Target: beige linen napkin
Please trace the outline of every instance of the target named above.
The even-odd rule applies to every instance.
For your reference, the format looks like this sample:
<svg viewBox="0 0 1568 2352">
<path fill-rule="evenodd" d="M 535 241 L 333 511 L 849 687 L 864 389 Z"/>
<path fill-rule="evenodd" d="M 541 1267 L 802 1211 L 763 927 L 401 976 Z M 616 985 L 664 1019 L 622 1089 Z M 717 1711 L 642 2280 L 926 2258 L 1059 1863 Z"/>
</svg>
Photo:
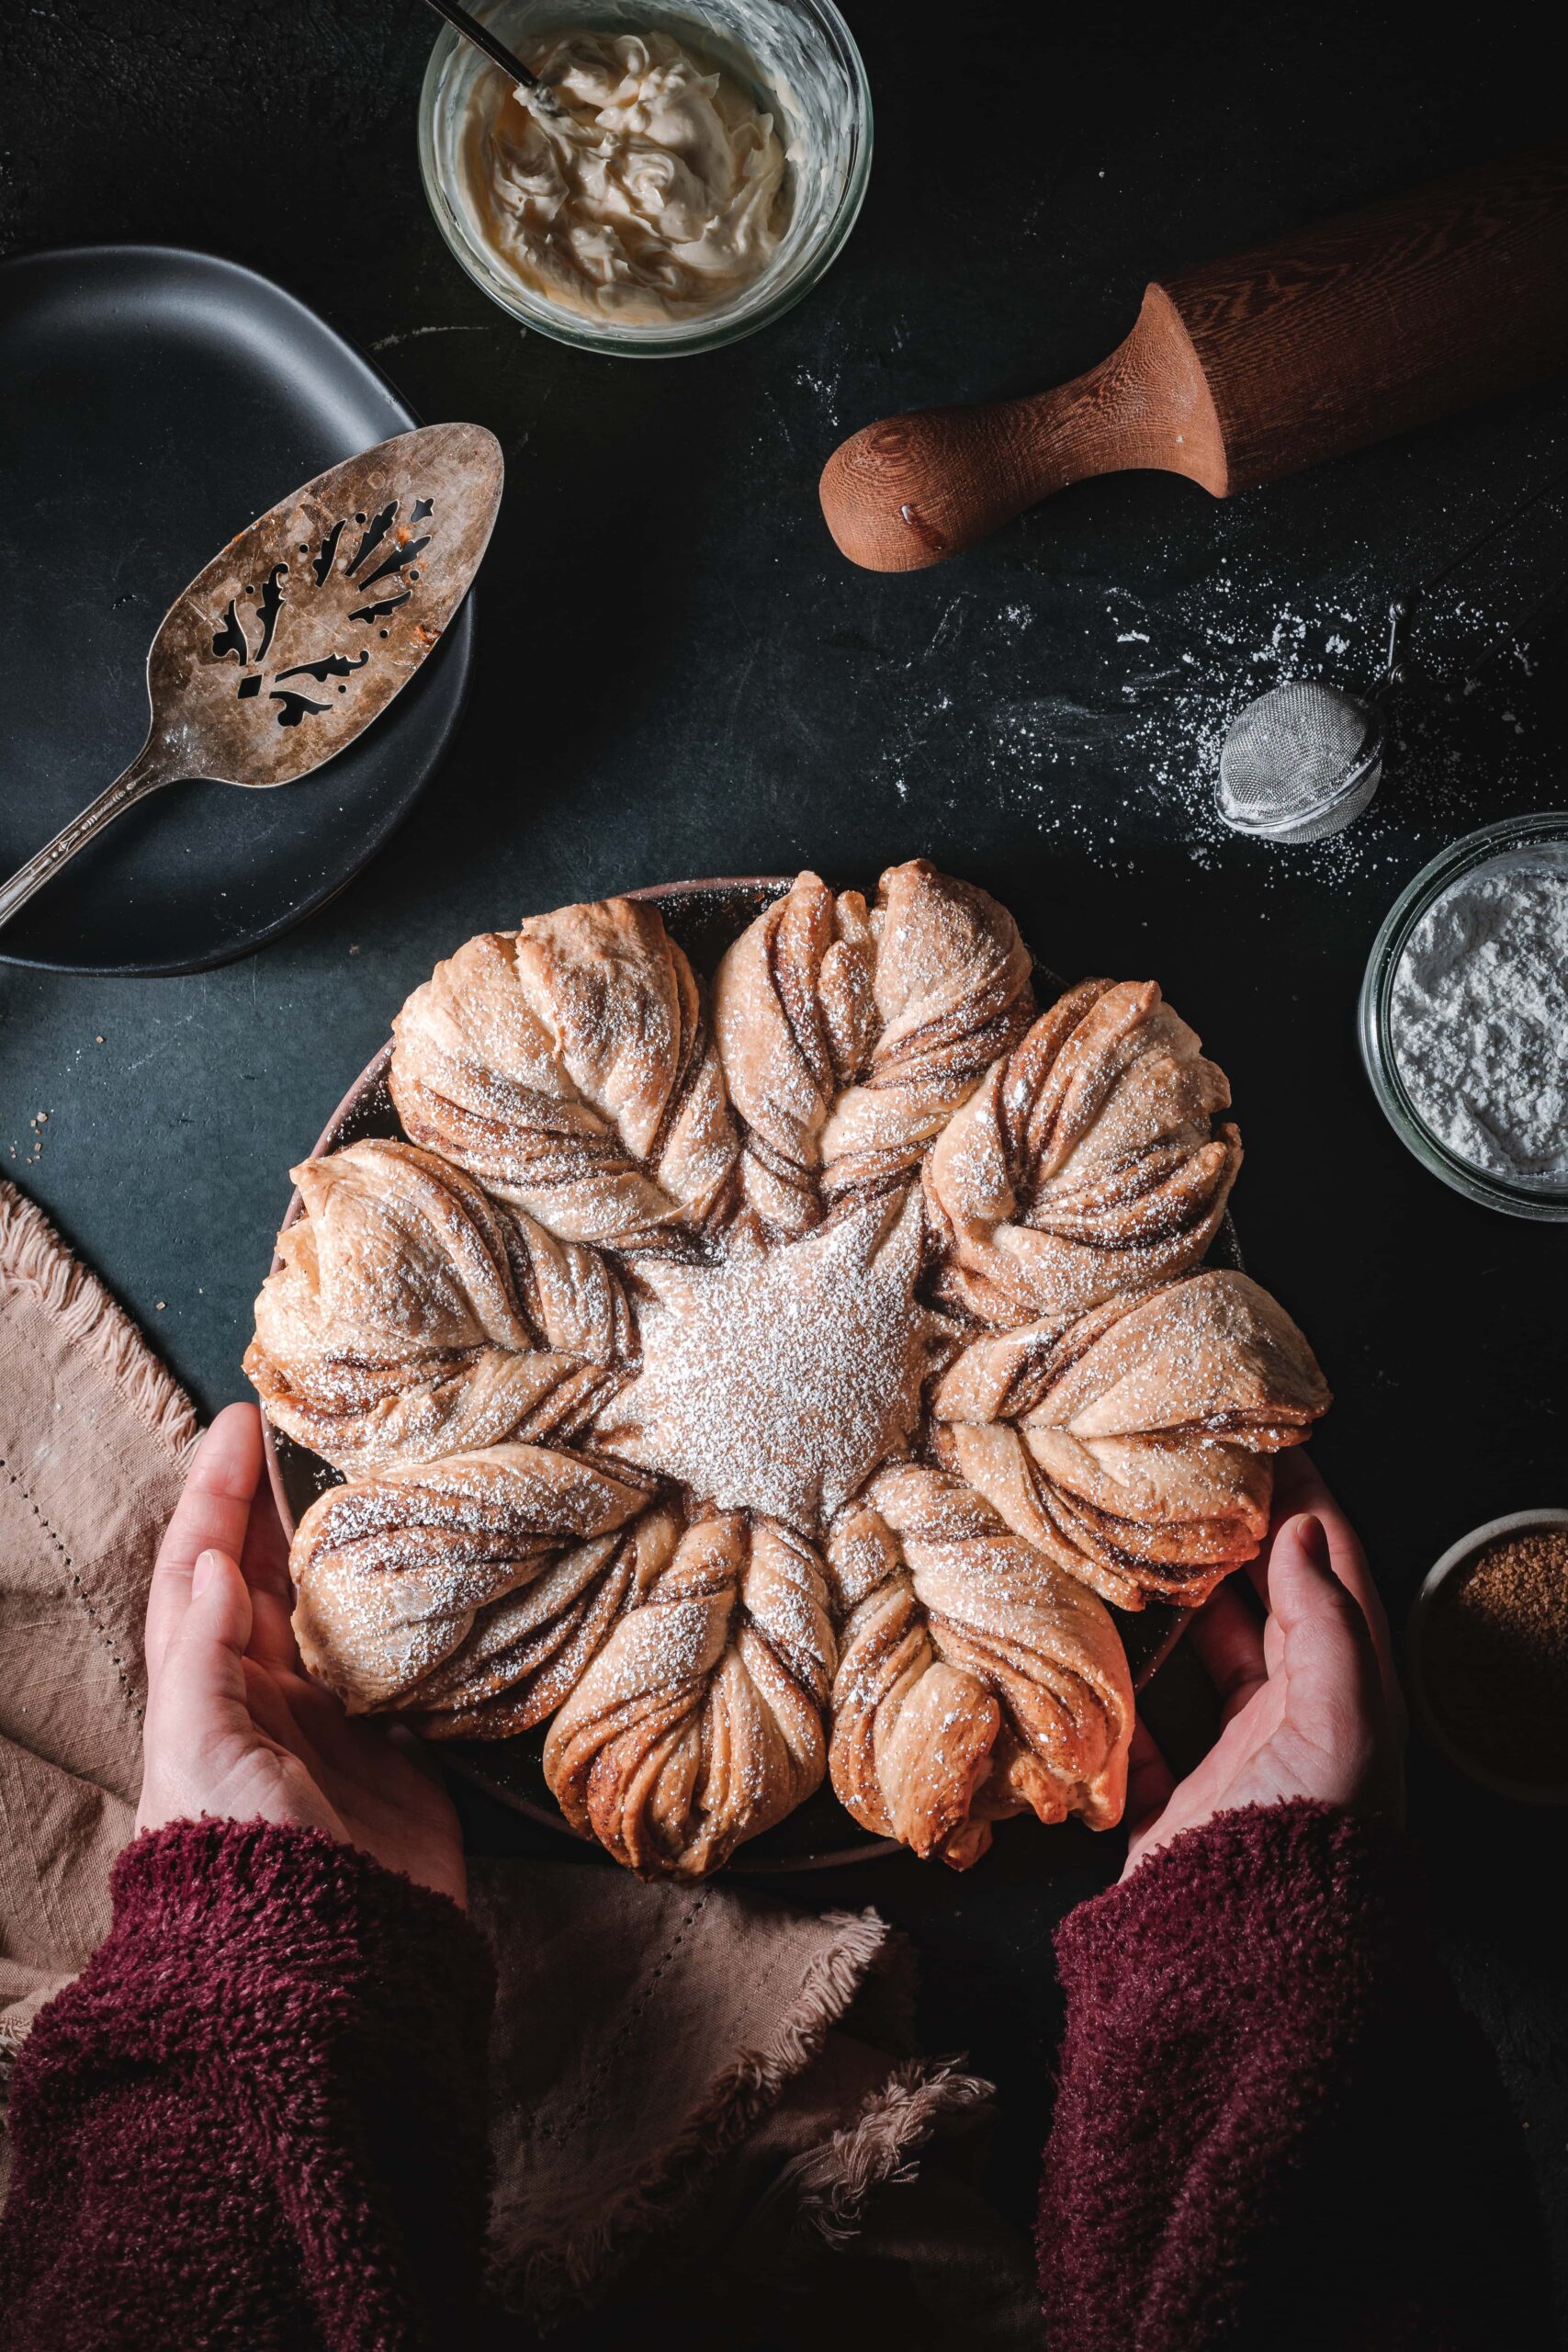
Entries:
<svg viewBox="0 0 1568 2352">
<path fill-rule="evenodd" d="M 197 1424 L 193 1408 L 132 1325 L 59 1240 L 38 1209 L 0 1181 L 0 2065 L 14 2050 L 41 2003 L 77 1972 L 108 1928 L 107 1870 L 133 1829 L 145 1688 L 141 1623 L 153 1553 L 177 1495 Z"/>
<path fill-rule="evenodd" d="M 902 2302 L 925 2314 L 934 2342 L 963 2314 L 968 2342 L 1008 2346 L 1039 2341 L 1026 2251 L 963 2185 L 962 2157 L 932 2165 L 921 2153 L 982 2111 L 990 2086 L 909 2051 L 908 1992 L 885 1924 L 874 1914 L 788 1912 L 731 1885 L 653 1886 L 575 1858 L 475 1863 L 472 1908 L 497 1949 L 501 1985 L 492 2045 L 494 2281 L 507 2306 L 585 2344 L 630 2302 L 673 2327 L 697 2300 L 725 2299 L 725 2342 L 750 2341 L 735 2322 L 746 2293 L 765 2295 L 773 2318 L 803 2293 L 849 2317 L 864 2293 L 885 2322 Z M 0 1181 L 0 2077 L 42 2003 L 80 1968 L 108 1926 L 107 1871 L 133 1826 L 145 1685 L 140 1632 L 152 1562 L 197 1431 L 194 1408 L 131 1324 L 28 1201 Z M 863 2286 L 840 2250 L 855 2240 Z M 929 2339 L 911 2321 L 905 2342 Z"/>
</svg>

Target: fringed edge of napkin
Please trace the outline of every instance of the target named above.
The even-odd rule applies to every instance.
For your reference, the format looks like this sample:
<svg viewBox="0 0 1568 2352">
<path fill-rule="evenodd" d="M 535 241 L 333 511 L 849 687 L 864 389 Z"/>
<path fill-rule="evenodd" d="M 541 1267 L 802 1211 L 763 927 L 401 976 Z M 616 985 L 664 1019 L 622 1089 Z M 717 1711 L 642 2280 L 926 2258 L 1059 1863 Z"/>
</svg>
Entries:
<svg viewBox="0 0 1568 2352">
<path fill-rule="evenodd" d="M 833 1941 L 815 1957 L 802 1979 L 797 1996 L 761 2048 L 740 2052 L 717 2076 L 705 2100 L 648 2174 L 627 2187 L 599 2213 L 591 2226 L 534 2247 L 518 2262 L 502 2256 L 497 2267 L 513 2307 L 520 2288 L 527 2308 L 541 2319 L 555 2314 L 563 2300 L 581 2294 L 604 2278 L 612 2256 L 629 2236 L 646 2234 L 682 2200 L 700 2173 L 741 2141 L 820 2052 L 829 2032 L 848 2008 L 871 1971 L 886 1958 L 890 1930 L 875 1912 L 824 1914 L 822 1925 L 834 1931 Z M 859 2123 L 835 2139 L 854 2137 Z"/>
<path fill-rule="evenodd" d="M 0 1292 L 30 1294 L 53 1318 L 72 1346 L 96 1357 L 121 1396 L 155 1441 L 177 1460 L 192 1443 L 200 1426 L 194 1405 L 150 1347 L 144 1336 L 79 1259 L 66 1247 L 40 1210 L 6 1180 L 0 1178 Z"/>
<path fill-rule="evenodd" d="M 795 2200 L 796 2224 L 835 2245 L 850 2242 L 862 2226 L 868 2199 L 877 2188 L 914 2178 L 916 2154 L 951 2118 L 987 2104 L 996 2093 L 990 2081 L 961 2071 L 963 2060 L 951 2057 L 939 2060 L 914 2058 L 898 2064 L 886 2084 L 869 2096 L 855 2120 L 788 2170 L 785 2186 Z"/>
</svg>

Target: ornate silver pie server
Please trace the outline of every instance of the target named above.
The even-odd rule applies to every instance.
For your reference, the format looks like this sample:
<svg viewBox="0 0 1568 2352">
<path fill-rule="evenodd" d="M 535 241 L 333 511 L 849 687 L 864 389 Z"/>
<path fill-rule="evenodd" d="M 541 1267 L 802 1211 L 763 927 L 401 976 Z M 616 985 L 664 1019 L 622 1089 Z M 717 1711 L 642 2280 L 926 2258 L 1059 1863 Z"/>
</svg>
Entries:
<svg viewBox="0 0 1568 2352">
<path fill-rule="evenodd" d="M 332 759 L 381 713 L 434 650 L 468 591 L 488 544 L 500 503 L 504 469 L 500 444 L 483 426 L 446 423 L 399 435 L 327 470 L 276 505 L 227 545 L 176 599 L 155 635 L 148 658 L 150 733 L 136 759 L 105 792 L 0 887 L 0 926 L 112 820 L 163 785 L 193 777 L 261 789 L 295 782 Z"/>
</svg>

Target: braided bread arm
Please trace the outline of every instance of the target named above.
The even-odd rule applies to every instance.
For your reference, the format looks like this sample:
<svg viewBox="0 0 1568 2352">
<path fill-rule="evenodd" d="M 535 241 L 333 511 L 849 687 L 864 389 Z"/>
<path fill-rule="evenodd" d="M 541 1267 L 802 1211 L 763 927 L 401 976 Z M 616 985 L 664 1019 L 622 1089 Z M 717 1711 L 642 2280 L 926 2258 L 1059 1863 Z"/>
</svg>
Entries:
<svg viewBox="0 0 1568 2352">
<path fill-rule="evenodd" d="M 1196 1607 L 1231 1568 L 1256 1555 L 1269 1524 L 1274 1452 L 1304 1441 L 1331 1397 L 1307 1342 L 1280 1305 L 1244 1274 L 1217 1270 L 1101 1306 L 1060 1334 L 1047 1322 L 973 1341 L 942 1377 L 934 1395 L 941 1457 L 987 1497 L 1011 1528 L 1110 1601 L 1138 1610 L 1151 1592 Z"/>
<path fill-rule="evenodd" d="M 838 1098 L 821 1132 L 822 1185 L 829 1201 L 885 1185 L 918 1169 L 931 1143 L 979 1082 L 993 1059 L 1014 1043 L 1032 1015 L 1030 956 L 1009 912 L 981 889 L 938 873 L 926 860 L 915 860 L 884 873 L 870 920 L 875 945 L 871 982 L 875 1023 L 874 1041 L 856 1080 Z"/>
<path fill-rule="evenodd" d="M 550 1727 L 545 1752 L 546 1777 L 568 1820 L 641 1875 L 696 1879 L 721 1866 L 737 1846 L 780 1821 L 821 1782 L 827 1760 L 823 1719 L 836 1655 L 819 1561 L 804 1540 L 777 1525 L 732 1513 L 693 1525 L 639 1607 L 624 1615 Z"/>
<path fill-rule="evenodd" d="M 511 1444 L 446 1458 L 430 1465 L 399 1467 L 327 1490 L 299 1521 L 289 1556 L 296 1594 L 294 1627 L 305 1668 L 336 1692 L 350 1713 L 426 1708 L 447 1714 L 517 1684 L 580 1636 L 590 1619 L 604 1632 L 600 1590 L 625 1567 L 621 1547 L 594 1542 L 626 1531 L 650 1508 L 650 1489 L 632 1473 L 618 1477 L 572 1454 L 539 1446 Z M 539 1583 L 554 1568 L 558 1574 L 546 1588 L 558 1613 L 523 1627 L 514 1612 L 492 1630 L 489 1611 Z M 513 1641 L 525 1629 L 533 1645 Z"/>
<path fill-rule="evenodd" d="M 472 939 L 409 999 L 395 1022 L 390 1089 L 407 1134 L 469 1171 L 496 1197 L 518 1204 L 560 1238 L 634 1250 L 676 1244 L 714 1218 L 727 1194 L 738 1144 L 692 967 L 649 905 L 614 898 L 530 919 L 516 931 Z"/>
<path fill-rule="evenodd" d="M 1224 1074 L 1201 1055 L 1198 1036 L 1164 1003 L 1156 984 L 1089 980 L 1066 992 L 994 1067 L 935 1145 L 926 1170 L 927 1196 L 948 1250 L 942 1295 L 982 1320 L 1005 1325 L 1047 1318 L 1063 1324 L 1106 1298 L 1170 1279 L 1200 1263 L 1219 1225 L 1242 1158 L 1237 1131 L 1213 1119 L 1231 1100 Z"/>
<path fill-rule="evenodd" d="M 908 1464 L 885 1470 L 840 1517 L 829 1544 L 829 1574 L 842 1615 L 840 1663 L 832 1691 L 831 1778 L 839 1798 L 863 1826 L 965 1869 L 989 1847 L 993 1820 L 1029 1808 L 1044 1823 L 1076 1813 L 1098 1827 L 1121 1818 L 1134 1701 L 1125 1656 L 1111 1617 L 1090 1594 L 1011 1532 L 986 1500 L 944 1472 Z"/>
<path fill-rule="evenodd" d="M 617 1276 L 593 1250 L 558 1241 L 529 1218 L 497 1205 L 461 1170 L 411 1145 L 366 1140 L 293 1170 L 306 1214 L 279 1237 L 279 1263 L 256 1301 L 256 1333 L 243 1363 L 273 1424 L 350 1475 L 520 1439 L 568 1437 L 584 1427 L 624 1376 L 615 1366 L 627 1352 L 630 1316 Z"/>
<path fill-rule="evenodd" d="M 814 873 L 803 873 L 786 894 L 749 925 L 720 962 L 714 984 L 714 1027 L 731 1101 L 744 1122 L 740 1182 L 748 1204 L 769 1230 L 795 1238 L 820 1220 L 821 1137 L 833 1101 L 868 1057 L 879 1024 L 872 989 L 875 946 L 864 899 L 854 891 L 835 897 Z"/>
<path fill-rule="evenodd" d="M 659 1501 L 623 1527 L 561 1551 L 534 1581 L 505 1594 L 479 1615 L 466 1640 L 417 1685 L 412 1723 L 428 1738 L 504 1739 L 543 1723 L 569 1698 L 620 1616 L 639 1606 L 672 1557 L 684 1523 L 673 1505 Z"/>
</svg>

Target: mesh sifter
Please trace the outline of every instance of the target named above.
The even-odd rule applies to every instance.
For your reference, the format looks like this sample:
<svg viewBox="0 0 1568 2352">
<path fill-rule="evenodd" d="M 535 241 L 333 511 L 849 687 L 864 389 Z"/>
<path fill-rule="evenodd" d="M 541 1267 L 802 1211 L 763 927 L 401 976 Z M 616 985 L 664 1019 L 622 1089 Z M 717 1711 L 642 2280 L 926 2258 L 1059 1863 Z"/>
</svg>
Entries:
<svg viewBox="0 0 1568 2352">
<path fill-rule="evenodd" d="M 1568 471 L 1551 478 L 1441 570 L 1389 605 L 1389 636 L 1382 670 L 1370 695 L 1363 696 L 1320 680 L 1288 680 L 1249 703 L 1231 723 L 1221 749 L 1215 799 L 1220 817 L 1235 831 L 1285 842 L 1309 842 L 1340 831 L 1363 812 L 1378 789 L 1382 774 L 1385 735 L 1380 696 L 1413 684 L 1400 653 L 1403 631 L 1416 604 L 1566 481 Z M 1552 598 L 1540 597 L 1524 617 L 1533 619 Z"/>
<path fill-rule="evenodd" d="M 1382 771 L 1383 723 L 1377 707 L 1324 682 L 1303 680 L 1279 685 L 1250 703 L 1231 724 L 1221 751 L 1216 800 L 1224 821 L 1238 831 L 1291 842 L 1311 842 L 1339 831 L 1363 811 L 1376 791 Z"/>
</svg>

